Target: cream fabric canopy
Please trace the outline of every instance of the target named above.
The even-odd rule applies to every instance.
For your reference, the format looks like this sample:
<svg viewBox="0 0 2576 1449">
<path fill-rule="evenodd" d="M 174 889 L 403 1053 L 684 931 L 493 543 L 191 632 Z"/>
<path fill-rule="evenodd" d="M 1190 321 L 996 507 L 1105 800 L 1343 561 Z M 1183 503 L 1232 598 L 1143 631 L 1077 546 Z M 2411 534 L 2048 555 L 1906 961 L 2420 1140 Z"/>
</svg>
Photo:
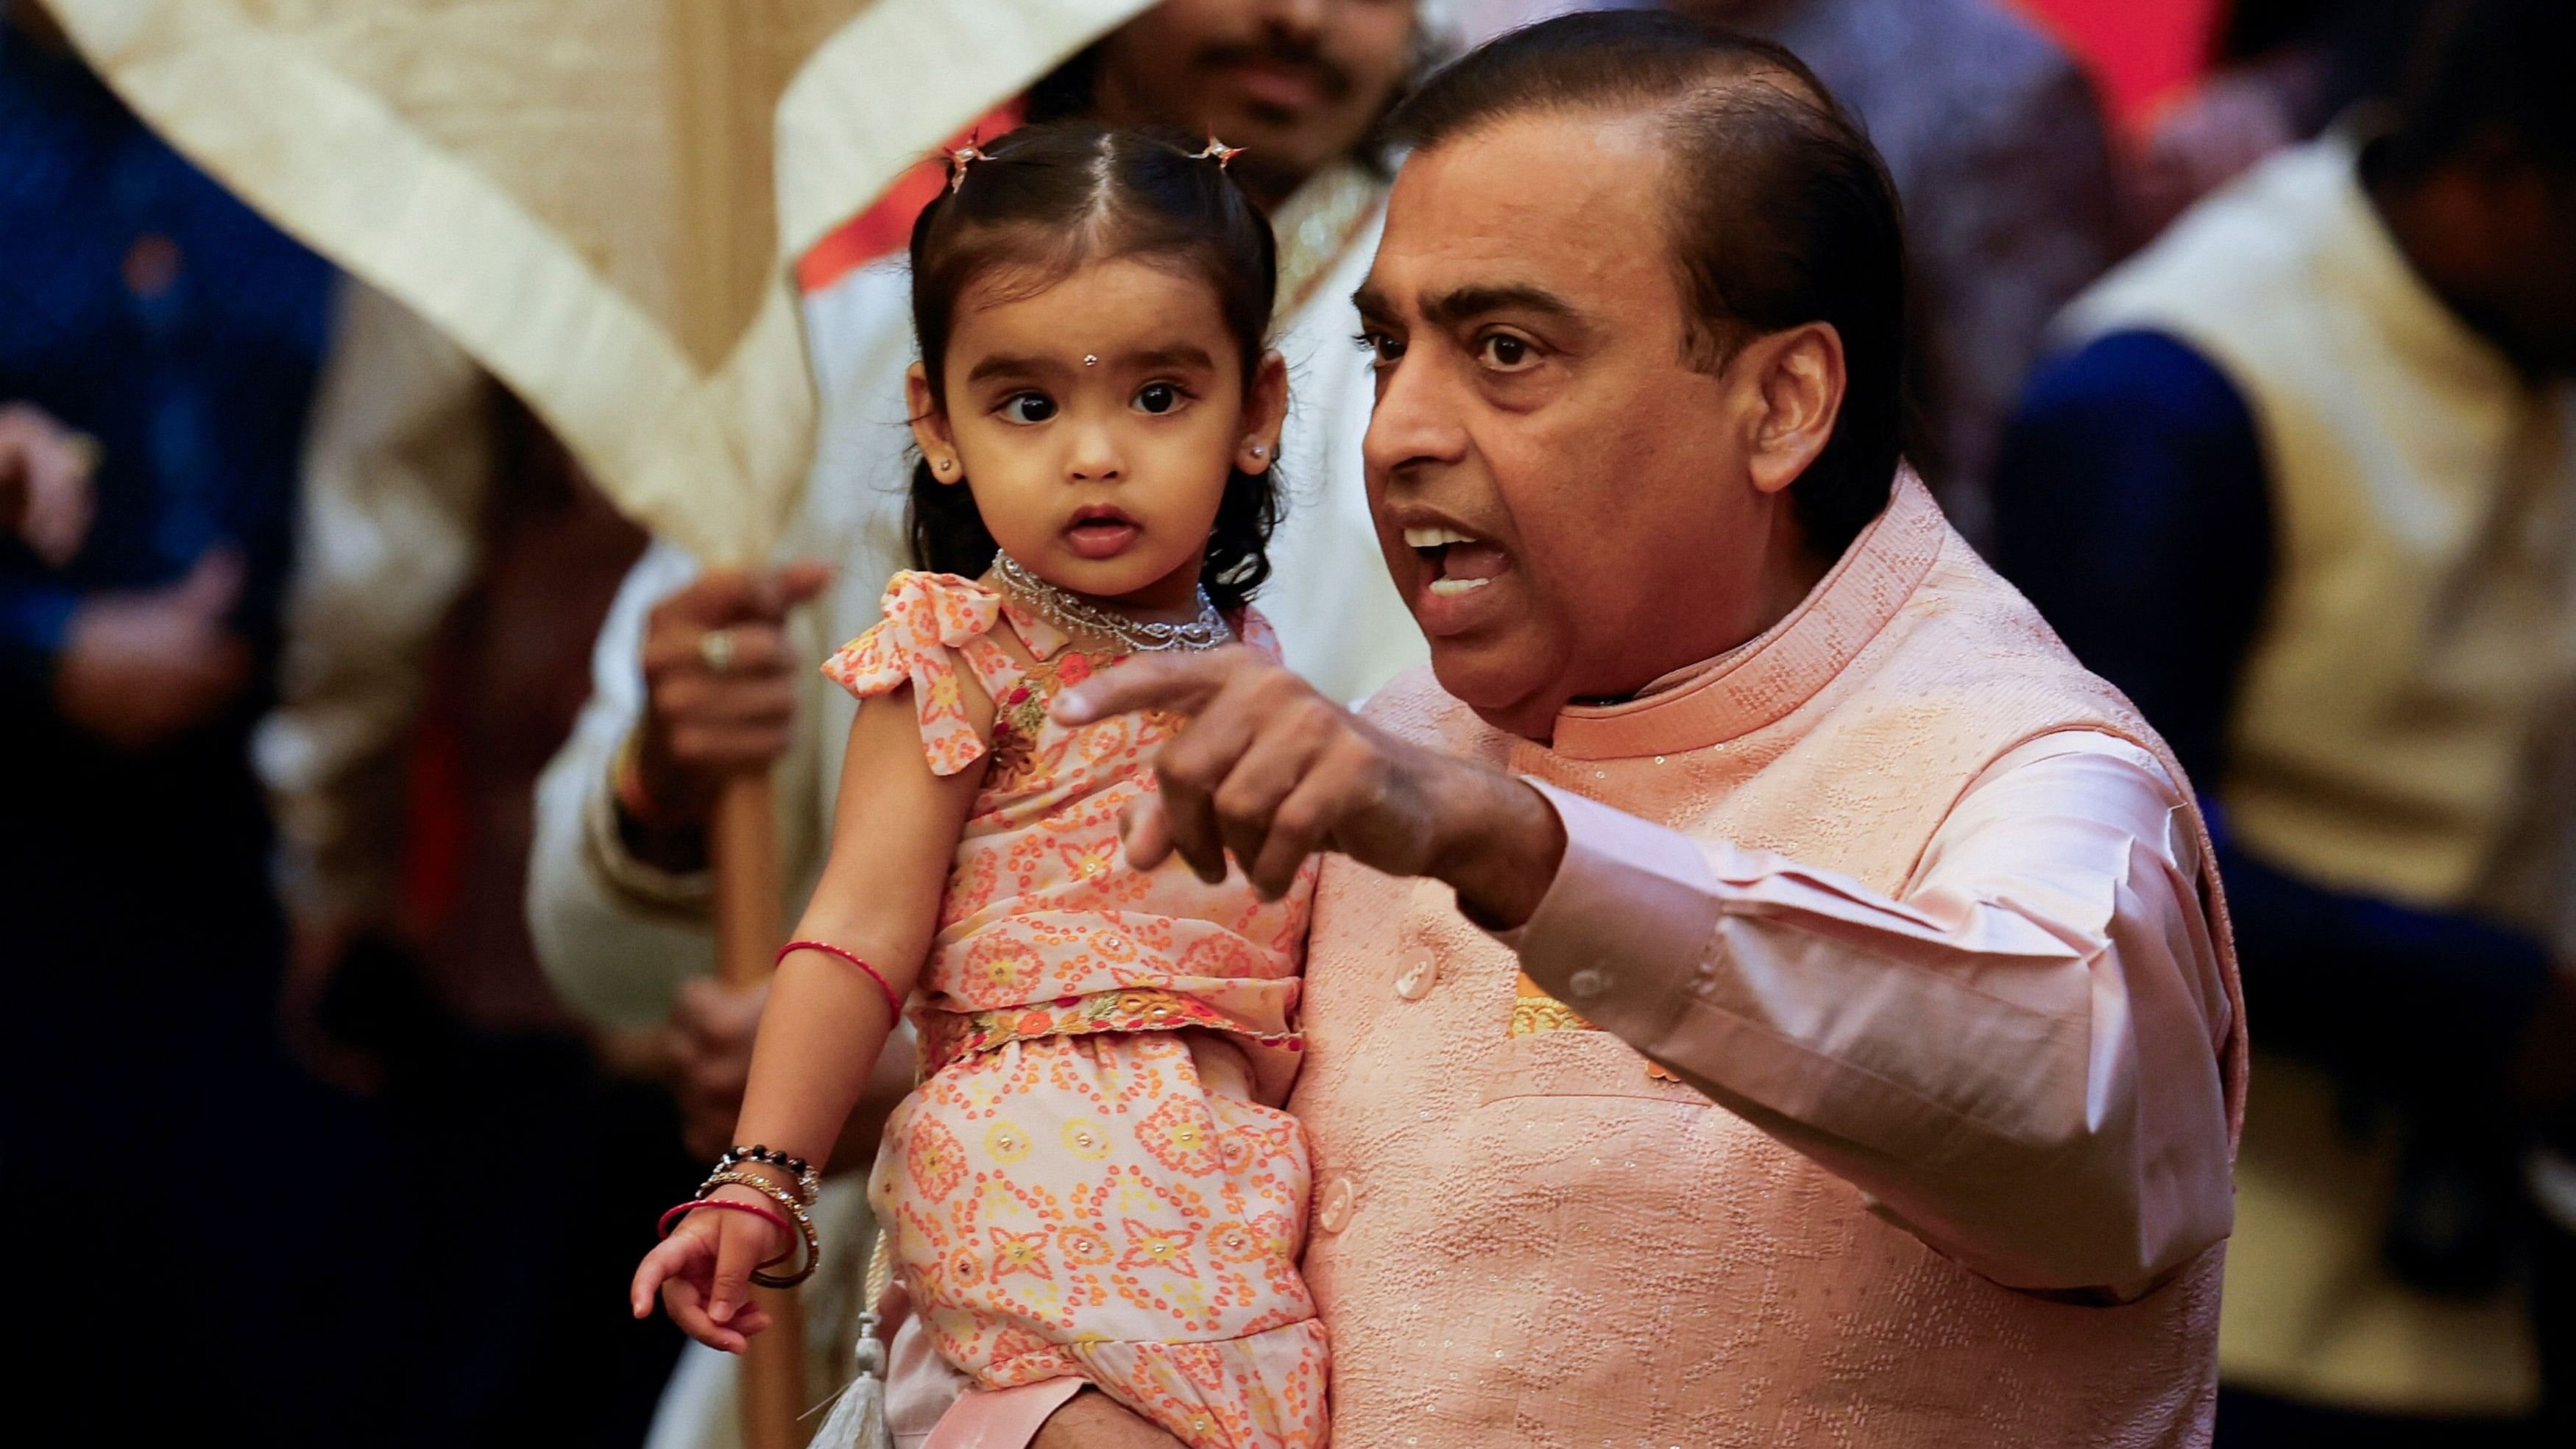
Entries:
<svg viewBox="0 0 2576 1449">
<path fill-rule="evenodd" d="M 948 136 L 1138 10 L 1146 0 L 44 0 L 82 53 L 138 114 L 209 172 L 330 260 L 413 306 L 531 403 L 626 512 L 710 560 L 741 561 L 764 555 L 809 459 L 815 405 L 786 264 Z"/>
</svg>

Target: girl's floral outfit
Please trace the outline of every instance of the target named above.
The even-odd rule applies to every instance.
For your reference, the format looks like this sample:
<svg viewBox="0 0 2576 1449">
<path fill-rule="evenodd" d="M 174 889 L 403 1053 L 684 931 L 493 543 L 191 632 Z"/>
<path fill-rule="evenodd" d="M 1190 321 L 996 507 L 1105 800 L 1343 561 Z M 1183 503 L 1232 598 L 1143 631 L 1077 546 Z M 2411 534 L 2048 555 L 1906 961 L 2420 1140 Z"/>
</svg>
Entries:
<svg viewBox="0 0 2576 1449">
<path fill-rule="evenodd" d="M 1177 862 L 1147 874 L 1126 864 L 1117 829 L 1121 811 L 1154 784 L 1147 764 L 1176 721 L 1152 712 L 1063 727 L 1047 713 L 1056 693 L 1119 661 L 1071 652 L 1064 634 L 983 586 L 955 576 L 902 572 L 888 586 L 883 621 L 832 657 L 824 672 L 863 699 L 912 686 L 926 758 L 944 776 L 992 758 L 962 837 L 912 1011 L 925 1078 L 892 1118 L 871 1192 L 914 1305 L 944 1357 L 989 1389 L 1073 1375 L 1088 1380 L 1195 1447 L 1322 1446 L 1327 1437 L 1325 1336 L 1298 1270 L 1311 1180 L 1303 1129 L 1280 1108 L 1303 1048 L 1294 1024 L 1313 873 L 1281 902 L 1263 903 L 1238 874 L 1210 887 Z M 960 694 L 961 664 L 998 705 L 990 742 L 972 728 Z M 1248 612 L 1237 626 L 1246 643 L 1276 655 L 1266 624 Z M 1037 662 L 1023 665 L 990 637 L 1005 620 Z"/>
</svg>

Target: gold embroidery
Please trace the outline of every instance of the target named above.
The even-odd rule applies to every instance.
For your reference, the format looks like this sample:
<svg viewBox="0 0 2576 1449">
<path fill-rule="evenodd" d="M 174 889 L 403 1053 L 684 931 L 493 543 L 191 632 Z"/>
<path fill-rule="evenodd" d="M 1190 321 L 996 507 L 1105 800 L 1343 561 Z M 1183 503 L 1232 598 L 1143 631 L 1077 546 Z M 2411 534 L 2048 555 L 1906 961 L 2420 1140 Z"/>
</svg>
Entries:
<svg viewBox="0 0 2576 1449">
<path fill-rule="evenodd" d="M 1517 978 L 1510 1022 L 1509 1035 L 1516 1037 L 1562 1030 L 1598 1030 L 1593 1024 L 1570 1007 L 1549 995 L 1524 973 Z"/>
<path fill-rule="evenodd" d="M 1549 995 L 1524 972 L 1517 976 L 1509 1028 L 1509 1036 L 1518 1037 L 1557 1031 L 1599 1031 L 1598 1027 L 1569 1006 Z M 1648 1076 L 1656 1080 L 1678 1082 L 1679 1077 L 1650 1059 L 1645 1063 Z"/>
<path fill-rule="evenodd" d="M 1247 1031 L 1242 1024 L 1198 998 L 1172 990 L 1149 987 L 1096 992 L 1032 1005 L 962 1013 L 924 1009 L 916 1015 L 924 1081 L 952 1061 L 1019 1041 L 1107 1032 L 1145 1032 L 1193 1029 L 1227 1032 L 1268 1046 L 1303 1051 L 1302 1033 L 1271 1034 Z"/>
</svg>

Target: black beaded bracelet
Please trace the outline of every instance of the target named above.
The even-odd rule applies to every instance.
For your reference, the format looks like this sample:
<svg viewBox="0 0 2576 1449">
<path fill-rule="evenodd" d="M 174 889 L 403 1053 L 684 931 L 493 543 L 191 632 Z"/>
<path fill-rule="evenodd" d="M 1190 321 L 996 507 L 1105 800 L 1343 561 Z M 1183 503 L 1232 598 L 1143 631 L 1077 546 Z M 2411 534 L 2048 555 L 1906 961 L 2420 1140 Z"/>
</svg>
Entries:
<svg viewBox="0 0 2576 1449">
<path fill-rule="evenodd" d="M 745 1161 L 759 1162 L 782 1167 L 801 1178 L 809 1171 L 809 1164 L 803 1159 L 759 1145 L 747 1147 L 737 1145 L 728 1148 L 723 1157 L 724 1165 L 729 1167 Z"/>
<path fill-rule="evenodd" d="M 730 1173 L 742 1164 L 750 1163 L 776 1167 L 790 1174 L 795 1181 L 794 1191 L 799 1198 L 810 1205 L 819 1187 L 819 1174 L 806 1160 L 780 1150 L 772 1150 L 763 1145 L 744 1146 L 736 1145 L 726 1149 L 711 1175 Z M 708 1188 L 702 1187 L 699 1193 L 702 1197 Z"/>
</svg>

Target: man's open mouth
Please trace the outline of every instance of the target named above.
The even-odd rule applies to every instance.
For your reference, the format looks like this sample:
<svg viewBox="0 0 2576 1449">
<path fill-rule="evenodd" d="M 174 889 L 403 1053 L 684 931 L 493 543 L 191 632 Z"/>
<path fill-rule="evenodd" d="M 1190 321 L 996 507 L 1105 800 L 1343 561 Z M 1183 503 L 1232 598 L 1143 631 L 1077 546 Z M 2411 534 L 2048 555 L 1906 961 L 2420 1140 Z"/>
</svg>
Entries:
<svg viewBox="0 0 2576 1449">
<path fill-rule="evenodd" d="M 1484 587 L 1510 568 L 1509 556 L 1500 546 L 1453 529 L 1442 527 L 1408 527 L 1402 532 L 1405 543 L 1423 559 L 1430 574 L 1429 593 L 1439 597 L 1457 597 Z"/>
</svg>

